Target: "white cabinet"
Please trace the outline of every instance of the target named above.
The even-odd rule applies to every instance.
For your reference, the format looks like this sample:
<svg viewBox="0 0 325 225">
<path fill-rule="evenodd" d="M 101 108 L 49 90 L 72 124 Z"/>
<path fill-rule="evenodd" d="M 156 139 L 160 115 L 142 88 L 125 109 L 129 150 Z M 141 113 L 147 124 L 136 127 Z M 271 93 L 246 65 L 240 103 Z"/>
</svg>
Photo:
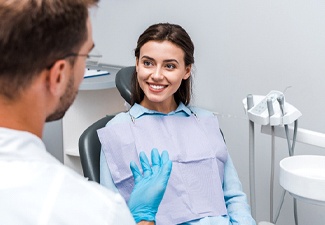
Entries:
<svg viewBox="0 0 325 225">
<path fill-rule="evenodd" d="M 67 112 L 62 121 L 63 139 L 63 152 L 64 164 L 83 175 L 80 161 L 78 145 L 79 138 L 83 131 L 90 125 L 99 119 L 107 115 L 115 114 L 125 110 L 124 100 L 120 95 L 115 85 L 115 76 L 121 67 L 117 66 L 107 66 L 105 69 L 111 74 L 95 77 L 85 78 L 80 87 L 78 95 L 73 104 Z"/>
</svg>

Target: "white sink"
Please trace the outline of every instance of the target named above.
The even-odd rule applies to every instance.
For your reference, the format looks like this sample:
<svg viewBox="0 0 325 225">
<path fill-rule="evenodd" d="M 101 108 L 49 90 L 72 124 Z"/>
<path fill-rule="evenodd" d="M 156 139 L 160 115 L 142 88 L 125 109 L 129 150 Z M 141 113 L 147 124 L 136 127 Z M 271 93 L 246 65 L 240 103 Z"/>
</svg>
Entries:
<svg viewBox="0 0 325 225">
<path fill-rule="evenodd" d="M 280 161 L 280 173 L 279 177 L 280 181 L 280 185 L 291 194 L 295 198 L 307 201 L 310 203 L 320 205 L 325 205 L 325 156 L 311 155 L 296 155 L 298 156 L 287 157 Z"/>
</svg>

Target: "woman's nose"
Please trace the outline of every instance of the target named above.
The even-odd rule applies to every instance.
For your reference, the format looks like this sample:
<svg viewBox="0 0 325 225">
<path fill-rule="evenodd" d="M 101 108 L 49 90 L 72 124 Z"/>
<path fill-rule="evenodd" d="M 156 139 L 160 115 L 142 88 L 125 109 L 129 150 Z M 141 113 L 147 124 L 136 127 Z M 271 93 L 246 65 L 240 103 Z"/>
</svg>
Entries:
<svg viewBox="0 0 325 225">
<path fill-rule="evenodd" d="M 152 75 L 152 79 L 156 80 L 160 80 L 164 78 L 163 77 L 162 72 L 160 68 L 156 68 L 153 72 Z"/>
</svg>

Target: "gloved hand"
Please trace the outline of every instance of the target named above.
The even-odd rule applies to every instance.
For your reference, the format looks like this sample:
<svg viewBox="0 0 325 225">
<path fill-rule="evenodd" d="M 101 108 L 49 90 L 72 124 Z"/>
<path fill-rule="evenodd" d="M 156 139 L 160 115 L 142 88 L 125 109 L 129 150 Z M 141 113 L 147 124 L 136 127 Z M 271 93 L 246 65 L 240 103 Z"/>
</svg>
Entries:
<svg viewBox="0 0 325 225">
<path fill-rule="evenodd" d="M 151 152 L 151 156 L 152 166 L 150 166 L 148 159 L 145 153 L 141 152 L 139 155 L 141 166 L 143 170 L 143 175 L 134 161 L 130 162 L 130 167 L 135 181 L 135 185 L 128 202 L 128 206 L 134 218 L 137 223 L 143 220 L 148 221 L 155 221 L 155 217 L 159 206 L 165 192 L 170 175 L 172 167 L 172 163 L 169 159 L 168 151 L 163 151 L 160 157 L 157 149 L 153 149 Z"/>
</svg>

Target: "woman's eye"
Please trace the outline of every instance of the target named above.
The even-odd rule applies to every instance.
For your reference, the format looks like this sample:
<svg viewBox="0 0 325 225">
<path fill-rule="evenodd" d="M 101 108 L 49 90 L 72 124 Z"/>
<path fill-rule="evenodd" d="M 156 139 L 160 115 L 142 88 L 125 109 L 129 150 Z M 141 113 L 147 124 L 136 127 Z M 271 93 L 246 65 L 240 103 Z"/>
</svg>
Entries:
<svg viewBox="0 0 325 225">
<path fill-rule="evenodd" d="M 144 66 L 149 66 L 153 64 L 149 61 L 145 61 L 143 62 Z"/>
<path fill-rule="evenodd" d="M 175 65 L 173 64 L 166 64 L 167 69 L 174 69 L 175 67 Z"/>
</svg>

